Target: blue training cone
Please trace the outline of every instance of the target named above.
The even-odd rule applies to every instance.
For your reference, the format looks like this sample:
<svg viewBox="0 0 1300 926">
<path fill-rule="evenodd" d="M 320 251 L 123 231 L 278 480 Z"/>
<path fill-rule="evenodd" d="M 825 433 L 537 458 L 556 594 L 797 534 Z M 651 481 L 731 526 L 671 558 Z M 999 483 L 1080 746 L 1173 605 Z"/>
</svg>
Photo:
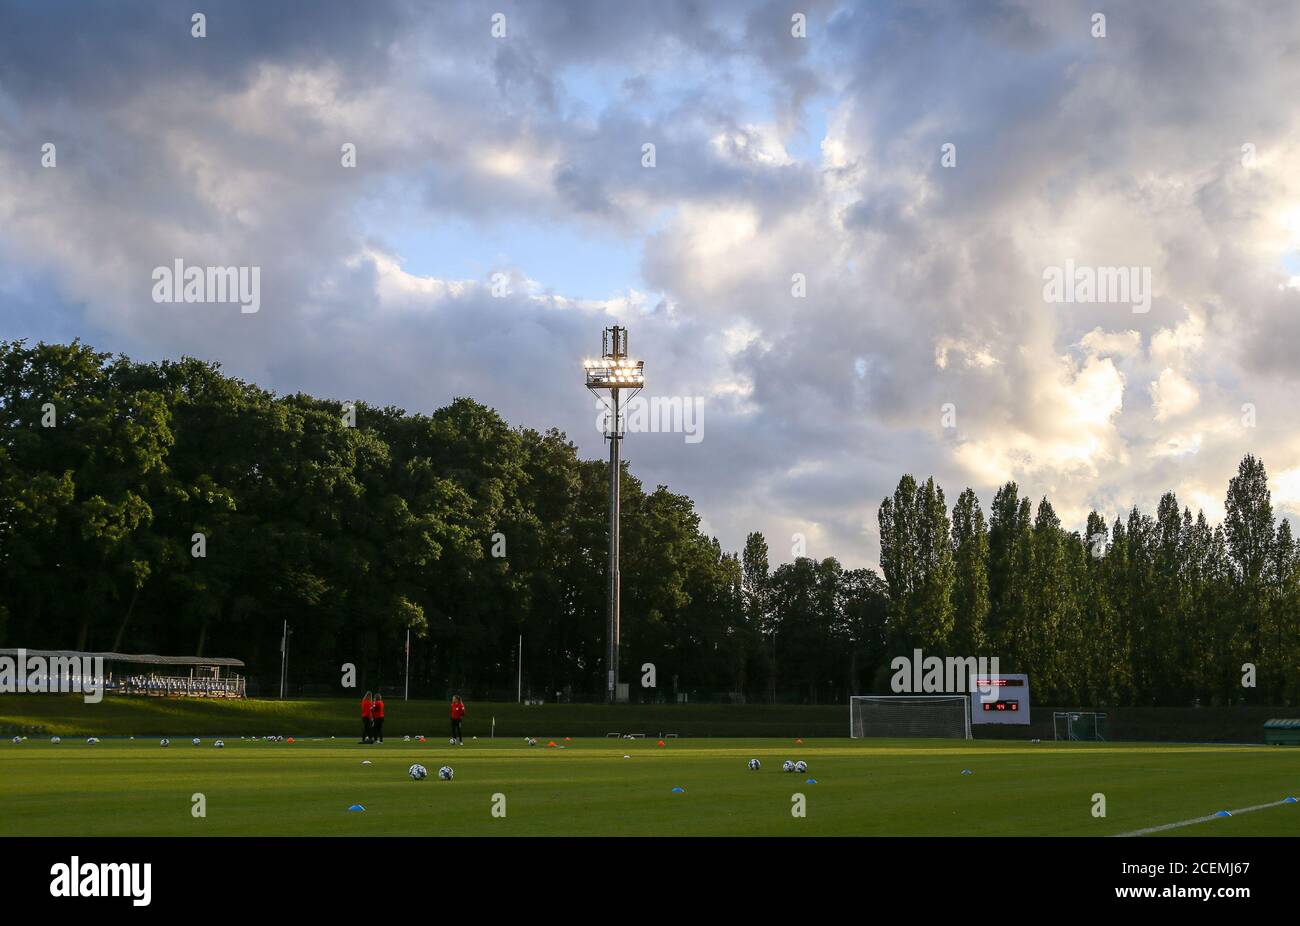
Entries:
<svg viewBox="0 0 1300 926">
<path fill-rule="evenodd" d="M 1297 803 L 1297 798 L 1293 796 L 1289 796 L 1284 799 L 1283 803 Z"/>
<path fill-rule="evenodd" d="M 684 788 L 680 787 L 675 787 L 672 789 L 672 793 L 684 793 Z"/>
<path fill-rule="evenodd" d="M 1232 815 L 1229 811 L 1221 810 L 1214 814 L 1215 817 L 1231 817 Z"/>
<path fill-rule="evenodd" d="M 961 774 L 965 775 L 969 775 L 973 774 L 972 770 L 968 769 L 963 769 L 961 773 Z"/>
<path fill-rule="evenodd" d="M 807 785 L 808 784 L 816 784 L 817 780 L 813 778 L 810 778 L 806 780 Z"/>
<path fill-rule="evenodd" d="M 353 812 L 361 812 L 365 810 L 364 806 L 357 804 L 349 806 L 348 811 Z"/>
</svg>

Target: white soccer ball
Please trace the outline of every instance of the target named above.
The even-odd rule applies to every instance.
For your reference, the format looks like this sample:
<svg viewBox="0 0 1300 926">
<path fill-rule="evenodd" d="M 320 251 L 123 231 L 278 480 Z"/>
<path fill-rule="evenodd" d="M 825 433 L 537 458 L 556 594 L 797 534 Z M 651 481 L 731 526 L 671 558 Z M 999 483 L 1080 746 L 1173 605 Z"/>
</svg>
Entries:
<svg viewBox="0 0 1300 926">
<path fill-rule="evenodd" d="M 403 738 L 404 742 L 410 742 L 411 738 L 408 734 Z"/>
<path fill-rule="evenodd" d="M 806 762 L 802 760 L 797 760 L 794 765 L 794 771 L 798 773 L 803 773 L 808 770 L 808 766 Z"/>
<path fill-rule="evenodd" d="M 166 737 L 160 740 L 160 747 L 169 747 L 169 741 Z"/>
<path fill-rule="evenodd" d="M 195 736 L 192 740 L 192 744 L 196 746 L 200 745 L 201 739 Z"/>
<path fill-rule="evenodd" d="M 535 746 L 537 742 L 535 738 L 529 737 L 525 739 L 529 746 Z"/>
<path fill-rule="evenodd" d="M 453 769 L 449 766 L 444 765 L 439 770 L 438 774 L 440 779 L 447 781 L 452 780 L 454 773 Z"/>
<path fill-rule="evenodd" d="M 795 764 L 792 760 L 787 760 L 783 762 L 782 768 L 784 772 L 793 772 L 795 768 Z"/>
<path fill-rule="evenodd" d="M 52 744 L 57 744 L 61 743 L 61 738 L 57 736 L 53 736 L 51 739 Z"/>
<path fill-rule="evenodd" d="M 14 745 L 21 744 L 22 740 L 21 736 L 14 736 L 12 741 Z"/>
<path fill-rule="evenodd" d="M 454 737 L 449 740 L 449 744 L 453 745 L 457 745 L 457 741 Z"/>
<path fill-rule="evenodd" d="M 426 778 L 428 774 L 427 770 L 422 764 L 412 764 L 408 770 L 409 776 L 414 780 L 422 780 Z"/>
<path fill-rule="evenodd" d="M 99 743 L 99 739 L 95 737 L 89 737 L 86 742 L 90 745 L 94 745 Z"/>
<path fill-rule="evenodd" d="M 217 740 L 213 743 L 215 748 L 224 748 L 224 742 L 221 740 Z"/>
<path fill-rule="evenodd" d="M 756 758 L 752 758 L 748 763 L 749 769 L 754 770 L 759 770 L 761 766 L 760 761 Z"/>
</svg>

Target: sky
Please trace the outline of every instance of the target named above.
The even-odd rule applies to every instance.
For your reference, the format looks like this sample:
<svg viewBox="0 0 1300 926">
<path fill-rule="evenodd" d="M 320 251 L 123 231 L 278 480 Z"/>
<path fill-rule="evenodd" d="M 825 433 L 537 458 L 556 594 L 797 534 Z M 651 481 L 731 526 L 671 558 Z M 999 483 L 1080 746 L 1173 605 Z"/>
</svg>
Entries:
<svg viewBox="0 0 1300 926">
<path fill-rule="evenodd" d="M 1300 3 L 1151 0 L 1138 4 L 1028 0 L 958 2 L 504 2 L 221 2 L 194 6 L 165 2 L 20 2 L 0 1 L 0 338 L 83 342 L 144 361 L 195 355 L 266 388 L 429 412 L 463 395 L 496 408 L 512 425 L 562 429 L 588 458 L 606 453 L 595 402 L 583 387 L 582 360 L 599 354 L 602 328 L 626 324 L 632 353 L 646 362 L 646 397 L 695 403 L 700 431 L 629 433 L 623 453 L 638 478 L 691 496 L 708 532 L 736 551 L 750 530 L 764 531 L 776 563 L 800 553 L 860 567 L 878 560 L 877 507 L 904 473 L 937 479 L 951 503 L 969 485 L 985 504 L 1007 479 L 1036 501 L 1048 496 L 1067 529 L 1082 530 L 1092 508 L 1112 521 L 1136 504 L 1151 514 L 1163 491 L 1219 522 L 1227 483 L 1246 452 L 1264 459 L 1278 515 L 1300 515 L 1300 434 L 1294 426 L 1300 366 Z M 260 306 L 155 301 L 155 268 L 259 267 Z M 1071 285 L 1048 292 L 1053 273 L 1069 274 Z"/>
</svg>

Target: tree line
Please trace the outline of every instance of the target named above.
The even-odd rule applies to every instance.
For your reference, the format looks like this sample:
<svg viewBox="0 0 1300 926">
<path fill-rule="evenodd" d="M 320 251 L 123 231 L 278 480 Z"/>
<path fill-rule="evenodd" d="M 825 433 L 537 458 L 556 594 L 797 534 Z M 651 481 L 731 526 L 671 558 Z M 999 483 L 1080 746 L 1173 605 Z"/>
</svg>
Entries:
<svg viewBox="0 0 1300 926">
<path fill-rule="evenodd" d="M 582 459 L 563 433 L 512 427 L 490 408 L 462 397 L 428 415 L 263 390 L 194 358 L 142 364 L 88 346 L 0 341 L 0 646 L 241 657 L 268 692 L 279 669 L 282 622 L 291 625 L 291 678 L 339 691 L 344 664 L 355 665 L 360 686 L 400 688 L 409 630 L 412 694 L 514 697 L 520 636 L 526 695 L 594 698 L 603 693 L 607 574 L 607 463 Z M 637 700 L 714 697 L 841 702 L 851 693 L 888 690 L 889 660 L 920 646 L 927 655 L 997 655 L 1006 671 L 1029 671 L 1036 698 L 1089 705 L 1288 700 L 1297 698 L 1300 559 L 1286 521 L 1275 525 L 1263 465 L 1248 455 L 1228 489 L 1225 524 L 1212 527 L 1165 495 L 1154 519 L 1135 509 L 1112 525 L 1091 514 L 1085 535 L 1064 530 L 1046 498 L 1035 508 L 1011 482 L 998 491 L 987 518 L 970 488 L 948 510 L 941 487 L 906 476 L 880 507 L 881 570 L 844 568 L 834 557 L 770 566 L 767 539 L 755 531 L 737 554 L 703 533 L 692 500 L 664 486 L 647 489 L 625 467 L 622 472 L 623 675 Z M 1257 688 L 1243 687 L 1242 664 L 1257 665 Z M 654 665 L 655 688 L 641 688 L 645 664 Z"/>
<path fill-rule="evenodd" d="M 997 655 L 1004 670 L 1029 672 L 1036 697 L 1049 703 L 1082 705 L 1294 703 L 1300 695 L 1300 558 L 1288 520 L 1275 521 L 1264 464 L 1247 454 L 1227 486 L 1224 523 L 1211 527 L 1204 514 L 1180 505 L 1173 491 L 1161 496 L 1154 518 L 1135 507 L 1109 525 L 1096 510 L 1088 515 L 1085 533 L 1066 531 L 1046 497 L 1035 506 L 1009 481 L 996 492 L 987 520 L 972 489 L 964 489 L 948 515 L 941 487 L 906 476 L 880 506 L 881 564 L 890 597 L 890 630 L 897 647 L 911 641 L 928 652 Z"/>
</svg>

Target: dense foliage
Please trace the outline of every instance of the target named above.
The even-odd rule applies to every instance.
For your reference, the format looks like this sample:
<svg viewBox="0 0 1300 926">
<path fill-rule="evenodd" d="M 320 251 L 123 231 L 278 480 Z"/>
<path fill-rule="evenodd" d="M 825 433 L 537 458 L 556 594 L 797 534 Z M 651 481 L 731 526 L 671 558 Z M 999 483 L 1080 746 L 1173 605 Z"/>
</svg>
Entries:
<svg viewBox="0 0 1300 926">
<path fill-rule="evenodd" d="M 257 679 L 276 677 L 283 621 L 290 623 L 293 677 L 336 690 L 345 662 L 357 665 L 360 685 L 401 685 L 405 632 L 412 630 L 412 691 L 439 696 L 451 687 L 478 697 L 514 690 L 517 640 L 522 634 L 526 689 L 543 698 L 595 696 L 603 689 L 607 526 L 605 462 L 581 460 L 564 434 L 509 427 L 494 411 L 463 397 L 429 415 L 264 391 L 193 358 L 146 365 L 84 346 L 0 342 L 0 645 L 240 657 Z M 691 499 L 623 474 L 623 675 L 638 698 L 642 664 L 655 664 L 659 697 L 734 692 L 757 698 L 840 701 L 853 691 L 886 690 L 889 658 L 917 647 L 936 655 L 998 655 L 1005 670 L 1031 672 L 1038 696 L 1085 704 L 1222 702 L 1296 699 L 1300 665 L 1300 561 L 1287 521 L 1275 525 L 1263 465 L 1248 455 L 1229 487 L 1224 525 L 1212 527 L 1165 495 L 1154 519 L 1135 510 L 1108 529 L 1100 515 L 1090 515 L 1086 538 L 1064 530 L 1047 499 L 1034 508 L 1011 482 L 998 491 L 987 519 L 969 488 L 948 511 L 942 488 L 905 476 L 880 508 L 882 574 L 804 558 L 771 569 L 766 539 L 754 532 L 738 555 L 701 533 Z M 1258 665 L 1258 689 L 1242 688 L 1242 663 Z"/>
</svg>

